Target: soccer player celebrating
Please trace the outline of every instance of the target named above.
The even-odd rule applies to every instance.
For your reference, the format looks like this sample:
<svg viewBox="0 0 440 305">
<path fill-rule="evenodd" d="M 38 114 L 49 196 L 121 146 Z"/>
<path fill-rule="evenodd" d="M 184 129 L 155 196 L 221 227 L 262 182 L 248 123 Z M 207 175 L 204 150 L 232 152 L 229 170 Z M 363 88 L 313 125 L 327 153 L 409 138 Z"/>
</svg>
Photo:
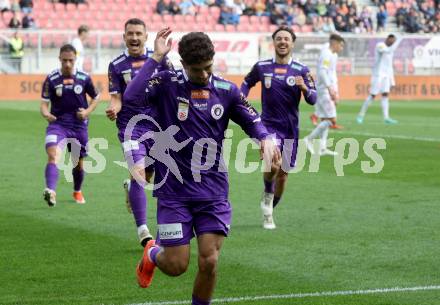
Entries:
<svg viewBox="0 0 440 305">
<path fill-rule="evenodd" d="M 401 41 L 396 39 L 395 35 L 389 34 L 385 41 L 377 44 L 375 48 L 375 56 L 373 68 L 373 73 L 371 79 L 371 85 L 370 94 L 364 102 L 356 119 L 359 124 L 363 123 L 365 115 L 369 106 L 377 94 L 382 93 L 381 104 L 385 124 L 395 124 L 399 122 L 389 117 L 389 94 L 391 87 L 395 85 L 393 62 L 394 53 Z"/>
<path fill-rule="evenodd" d="M 309 135 L 304 138 L 308 150 L 313 154 L 315 153 L 312 140 L 315 138 L 320 137 L 320 146 L 319 155 L 337 155 L 337 152 L 332 151 L 327 148 L 328 129 L 332 124 L 336 124 L 336 105 L 339 99 L 336 69 L 338 55 L 343 49 L 345 42 L 343 38 L 338 34 L 331 34 L 329 43 L 325 44 L 321 51 L 318 61 L 317 68 L 317 80 L 316 84 L 317 90 L 317 97 L 316 110 L 321 121 Z"/>
<path fill-rule="evenodd" d="M 141 179 L 149 182 L 154 172 L 154 168 L 152 165 L 145 167 L 143 163 L 146 156 L 150 148 L 151 142 L 147 141 L 140 143 L 136 141 L 139 135 L 144 133 L 150 129 L 155 127 L 144 121 L 140 122 L 139 125 L 131 135 L 131 139 L 124 139 L 124 133 L 128 122 L 134 114 L 126 106 L 123 99 L 123 95 L 129 82 L 136 76 L 146 60 L 153 55 L 153 51 L 145 49 L 145 44 L 147 40 L 146 25 L 141 19 L 133 18 L 126 21 L 125 26 L 124 39 L 127 49 L 110 63 L 108 68 L 109 88 L 111 99 L 106 112 L 107 117 L 111 120 L 115 120 L 118 128 L 118 137 L 122 145 L 124 156 L 128 164 L 130 171 L 135 171 L 139 174 Z M 124 181 L 124 186 L 126 193 L 126 200 L 127 208 L 132 211 L 137 228 L 137 232 L 140 243 L 143 247 L 152 237 L 147 226 L 146 216 L 147 200 L 144 189 L 145 182 L 131 183 L 135 181 L 132 176 L 131 179 Z M 157 71 L 173 68 L 167 58 L 164 58 L 160 65 L 157 67 Z M 152 115 L 151 109 L 145 109 L 145 113 Z"/>
<path fill-rule="evenodd" d="M 272 171 L 264 173 L 264 191 L 260 205 L 263 213 L 263 228 L 268 229 L 276 229 L 273 217 L 273 209 L 279 202 L 284 191 L 287 180 L 289 168 L 295 166 L 299 133 L 299 104 L 302 95 L 311 106 L 316 102 L 316 93 L 313 80 L 308 67 L 292 59 L 292 52 L 296 36 L 290 27 L 280 26 L 272 35 L 276 58 L 257 62 L 242 83 L 241 88 L 244 94 L 248 96 L 249 90 L 260 80 L 262 84 L 261 98 L 262 102 L 262 120 L 269 132 L 276 135 L 278 144 L 283 152 L 282 168 L 273 167 Z M 286 149 L 287 139 L 294 140 L 292 149 Z"/>
<path fill-rule="evenodd" d="M 45 146 L 48 157 L 48 161 L 45 171 L 46 187 L 43 195 L 45 200 L 52 208 L 56 203 L 56 187 L 58 179 L 58 169 L 56 164 L 58 161 L 62 151 L 63 145 L 69 140 L 68 147 L 71 152 L 71 157 L 74 164 L 76 164 L 72 171 L 74 186 L 73 199 L 80 204 L 84 204 L 85 200 L 81 190 L 81 186 L 84 178 L 83 159 L 86 155 L 86 145 L 88 141 L 88 117 L 95 109 L 98 103 L 98 94 L 89 75 L 74 68 L 76 57 L 76 50 L 72 45 L 66 44 L 60 48 L 59 59 L 61 63 L 61 69 L 55 70 L 48 75 L 43 85 L 42 96 L 42 101 L 40 107 L 41 114 L 49 123 L 46 132 Z M 92 100 L 88 103 L 86 94 L 90 96 Z M 49 112 L 49 103 L 52 105 Z M 79 155 L 74 154 L 79 151 Z M 73 143 L 69 141 L 73 139 Z"/>
<path fill-rule="evenodd" d="M 266 140 L 268 133 L 261 121 L 257 112 L 251 107 L 246 98 L 234 84 L 213 74 L 214 47 L 209 37 L 202 32 L 194 32 L 184 35 L 177 46 L 183 67 L 182 71 L 168 71 L 160 72 L 151 79 L 152 74 L 172 46 L 166 40 L 171 31 L 167 28 L 158 32 L 153 56 L 147 60 L 139 74 L 129 85 L 124 95 L 125 102 L 135 108 L 152 104 L 157 108 L 157 121 L 163 129 L 172 130 L 175 140 L 169 142 L 188 143 L 178 151 L 168 149 L 168 154 L 178 166 L 179 174 L 170 174 L 167 162 L 155 162 L 155 179 L 156 185 L 164 179 L 165 183 L 152 194 L 158 198 L 157 220 L 158 224 L 158 241 L 149 241 L 137 269 L 138 284 L 142 287 L 150 286 L 156 266 L 167 275 L 177 276 L 187 271 L 190 255 L 190 241 L 195 233 L 197 237 L 198 249 L 198 270 L 193 289 L 192 305 L 206 305 L 210 304 L 216 281 L 219 255 L 224 239 L 228 234 L 231 221 L 231 208 L 228 198 L 228 180 L 221 155 L 224 134 L 230 119 L 240 125 L 246 133 L 260 141 L 262 150 L 272 156 L 274 162 L 279 162 L 280 154 L 273 144 L 273 140 Z M 200 169 L 203 160 L 211 162 L 213 167 Z M 155 134 L 155 142 L 162 141 Z"/>
</svg>

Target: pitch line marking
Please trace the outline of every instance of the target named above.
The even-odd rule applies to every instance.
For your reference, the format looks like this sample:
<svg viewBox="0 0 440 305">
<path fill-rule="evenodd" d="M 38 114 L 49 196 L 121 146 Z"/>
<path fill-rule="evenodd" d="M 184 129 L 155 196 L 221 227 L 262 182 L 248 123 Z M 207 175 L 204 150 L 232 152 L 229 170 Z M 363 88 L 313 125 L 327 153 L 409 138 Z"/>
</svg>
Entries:
<svg viewBox="0 0 440 305">
<path fill-rule="evenodd" d="M 331 291 L 307 293 L 298 293 L 275 295 L 249 296 L 223 298 L 213 299 L 211 303 L 235 303 L 245 301 L 272 300 L 281 299 L 295 299 L 311 297 L 340 296 L 361 295 L 390 293 L 401 292 L 427 291 L 434 290 L 440 290 L 440 285 L 432 285 L 428 286 L 404 287 L 383 288 L 362 290 Z M 129 304 L 127 305 L 178 305 L 189 304 L 192 302 L 188 300 L 177 300 L 175 301 L 170 301 L 152 302 Z"/>
</svg>

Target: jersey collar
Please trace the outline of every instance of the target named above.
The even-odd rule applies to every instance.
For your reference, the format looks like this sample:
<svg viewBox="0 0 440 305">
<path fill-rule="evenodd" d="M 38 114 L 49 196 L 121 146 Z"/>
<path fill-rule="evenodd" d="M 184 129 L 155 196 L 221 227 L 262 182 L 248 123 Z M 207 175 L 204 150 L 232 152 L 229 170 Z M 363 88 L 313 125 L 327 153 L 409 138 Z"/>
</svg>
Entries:
<svg viewBox="0 0 440 305">
<path fill-rule="evenodd" d="M 291 56 L 287 64 L 287 65 L 291 65 L 293 61 L 293 57 Z M 272 59 L 272 63 L 275 64 L 276 64 L 276 59 L 274 56 Z"/>
<path fill-rule="evenodd" d="M 127 57 L 132 57 L 130 54 L 129 56 L 128 49 L 127 47 L 124 51 L 124 55 Z M 140 55 L 146 56 L 148 52 L 148 48 L 146 47 L 144 47 L 144 53 Z"/>
</svg>

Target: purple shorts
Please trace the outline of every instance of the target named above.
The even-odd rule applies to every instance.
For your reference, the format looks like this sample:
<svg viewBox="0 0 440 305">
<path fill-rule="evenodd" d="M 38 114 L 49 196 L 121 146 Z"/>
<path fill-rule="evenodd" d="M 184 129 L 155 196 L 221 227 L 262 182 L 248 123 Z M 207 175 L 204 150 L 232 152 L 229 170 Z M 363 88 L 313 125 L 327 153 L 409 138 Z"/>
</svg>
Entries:
<svg viewBox="0 0 440 305">
<path fill-rule="evenodd" d="M 196 235 L 198 236 L 207 233 L 215 233 L 227 236 L 229 232 L 232 212 L 231 205 L 227 199 L 223 199 L 208 201 L 184 201 L 178 200 L 158 199 L 157 216 L 158 231 L 157 236 L 157 243 L 163 246 L 176 246 L 189 244 L 191 239 Z"/>
<path fill-rule="evenodd" d="M 277 131 L 278 130 L 269 126 L 265 126 L 270 134 L 275 134 L 277 140 L 277 144 L 282 154 L 282 160 L 281 169 L 286 172 L 294 168 L 296 164 L 296 160 L 298 144 L 298 131 L 293 135 L 289 137 Z"/>
<path fill-rule="evenodd" d="M 79 152 L 79 157 L 83 158 L 87 156 L 86 146 L 88 141 L 88 132 L 87 128 L 68 128 L 56 123 L 50 123 L 47 128 L 46 131 L 45 145 L 46 149 L 51 146 L 58 145 L 60 149 L 64 149 L 66 145 L 69 151 L 74 153 Z"/>
<path fill-rule="evenodd" d="M 123 151 L 124 157 L 130 169 L 135 165 L 139 165 L 145 167 L 146 171 L 154 171 L 154 160 L 149 156 L 149 152 L 152 145 L 153 141 L 150 139 L 140 142 L 136 140 L 130 140 L 124 141 L 124 133 L 125 132 L 121 131 L 118 133 L 118 137 L 121 143 Z"/>
</svg>

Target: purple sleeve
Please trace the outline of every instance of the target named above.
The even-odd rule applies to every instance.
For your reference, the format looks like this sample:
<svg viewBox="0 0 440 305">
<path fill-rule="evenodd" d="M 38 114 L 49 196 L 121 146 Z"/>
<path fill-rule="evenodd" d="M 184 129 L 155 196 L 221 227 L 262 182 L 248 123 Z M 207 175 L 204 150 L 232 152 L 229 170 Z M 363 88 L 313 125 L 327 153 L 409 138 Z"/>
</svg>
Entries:
<svg viewBox="0 0 440 305">
<path fill-rule="evenodd" d="M 302 72 L 302 76 L 306 85 L 308 89 L 306 93 L 303 93 L 305 99 L 308 104 L 313 105 L 316 103 L 317 98 L 317 94 L 314 80 L 311 74 L 309 68 L 305 67 Z"/>
<path fill-rule="evenodd" d="M 95 86 L 94 85 L 92 80 L 89 76 L 86 81 L 86 86 L 85 90 L 88 95 L 93 99 L 96 99 L 98 97 L 99 93 Z"/>
<path fill-rule="evenodd" d="M 155 71 L 159 64 L 158 62 L 151 58 L 148 58 L 141 69 L 136 77 L 134 77 L 132 81 L 130 81 L 124 93 L 123 97 L 125 102 L 134 106 L 145 106 L 149 96 L 152 97 L 157 88 L 160 83 L 160 76 L 152 77 Z"/>
<path fill-rule="evenodd" d="M 42 89 L 41 98 L 46 101 L 49 101 L 50 99 L 50 82 L 49 77 L 46 77 L 46 78 L 43 84 Z"/>
<path fill-rule="evenodd" d="M 246 75 L 242 84 L 241 85 L 241 90 L 245 96 L 248 96 L 250 89 L 259 81 L 258 64 L 255 64 L 250 72 Z"/>
<path fill-rule="evenodd" d="M 109 86 L 108 90 L 110 94 L 122 93 L 121 92 L 120 78 L 119 78 L 114 66 L 113 63 L 110 63 L 108 67 L 108 78 Z"/>
<path fill-rule="evenodd" d="M 259 140 L 266 138 L 269 134 L 262 122 L 260 116 L 256 110 L 251 106 L 246 97 L 238 88 L 234 86 L 233 93 L 233 98 L 231 114 L 231 119 L 241 127 L 251 138 L 255 138 Z"/>
<path fill-rule="evenodd" d="M 157 70 L 158 72 L 163 71 L 174 71 L 174 67 L 169 58 L 165 56 L 157 68 Z"/>
</svg>

